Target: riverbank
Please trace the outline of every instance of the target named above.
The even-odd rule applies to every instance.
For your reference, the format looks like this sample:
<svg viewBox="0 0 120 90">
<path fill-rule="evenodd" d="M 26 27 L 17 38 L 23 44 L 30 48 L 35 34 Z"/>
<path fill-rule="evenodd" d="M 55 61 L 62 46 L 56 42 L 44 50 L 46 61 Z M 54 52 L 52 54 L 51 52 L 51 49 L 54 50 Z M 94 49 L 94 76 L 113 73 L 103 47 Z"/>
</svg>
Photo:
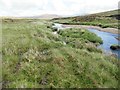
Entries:
<svg viewBox="0 0 120 90">
<path fill-rule="evenodd" d="M 68 25 L 55 23 L 56 27 L 61 28 L 74 28 L 78 29 L 76 28 L 83 29 L 84 30 L 85 28 L 87 32 L 88 29 L 89 31 L 94 33 L 100 37 L 102 38 L 103 42 L 104 43 L 99 46 L 100 47 L 106 51 L 108 51 L 105 53 L 107 53 L 111 52 L 112 54 L 110 55 L 115 54 L 117 56 L 118 56 L 118 52 L 120 51 L 115 51 L 110 49 L 110 46 L 113 44 L 118 44 L 119 40 L 118 42 L 118 39 L 115 38 L 119 36 L 116 34 L 116 32 L 111 33 L 111 31 L 109 34 L 108 31 L 103 31 L 100 27 L 94 26 L 79 25 Z M 116 28 L 113 28 L 113 31 L 116 31 L 114 29 Z M 109 28 L 105 29 L 108 30 L 109 30 Z M 111 30 L 112 31 L 112 28 L 110 28 Z M 68 29 L 71 30 L 73 29 Z M 118 58 L 120 58 L 119 56 Z M 92 39 L 93 41 L 93 38 Z"/>
<path fill-rule="evenodd" d="M 66 27 L 81 28 L 87 29 L 91 28 L 96 29 L 100 31 L 109 32 L 115 34 L 120 34 L 120 31 L 119 33 L 117 28 L 102 28 L 98 26 L 85 25 L 67 25 L 65 24 L 61 26 Z"/>
</svg>

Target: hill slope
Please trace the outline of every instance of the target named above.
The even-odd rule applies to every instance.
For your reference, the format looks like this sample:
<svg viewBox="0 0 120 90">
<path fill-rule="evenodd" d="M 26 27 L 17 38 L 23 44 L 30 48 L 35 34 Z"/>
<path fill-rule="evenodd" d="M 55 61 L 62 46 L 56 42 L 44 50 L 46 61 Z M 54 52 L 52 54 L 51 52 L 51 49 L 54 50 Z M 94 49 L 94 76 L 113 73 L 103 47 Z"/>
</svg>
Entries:
<svg viewBox="0 0 120 90">
<path fill-rule="evenodd" d="M 102 43 L 101 38 L 94 34 L 86 30 L 82 29 L 77 29 L 73 28 L 71 29 L 61 30 L 57 35 L 53 34 L 52 23 L 47 20 L 31 19 L 10 19 L 8 20 L 3 20 L 2 27 L 2 64 L 3 68 L 2 73 L 3 77 L 2 80 L 3 88 L 89 88 L 96 87 L 98 88 L 103 87 L 116 88 L 118 85 L 118 78 L 119 80 L 118 73 L 118 66 L 117 59 L 111 56 L 105 56 L 100 49 L 96 48 L 97 44 Z M 66 41 L 66 44 L 62 43 Z M 33 22 L 38 22 L 36 23 L 31 23 Z"/>
<path fill-rule="evenodd" d="M 118 10 L 114 10 L 112 11 L 103 12 L 99 13 L 93 14 L 82 16 L 71 17 L 63 18 L 59 18 L 53 19 L 53 21 L 65 24 L 77 24 L 88 25 L 92 25 L 99 26 L 104 28 L 109 27 L 118 28 L 118 22 L 120 19 L 120 13 L 119 15 Z"/>
</svg>

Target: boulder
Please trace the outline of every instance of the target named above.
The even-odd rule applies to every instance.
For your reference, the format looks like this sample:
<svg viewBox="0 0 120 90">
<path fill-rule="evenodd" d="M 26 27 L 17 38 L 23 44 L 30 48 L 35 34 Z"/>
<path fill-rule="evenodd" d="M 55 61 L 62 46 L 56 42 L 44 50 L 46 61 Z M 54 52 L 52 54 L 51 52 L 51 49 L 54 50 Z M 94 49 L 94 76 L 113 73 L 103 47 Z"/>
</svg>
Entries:
<svg viewBox="0 0 120 90">
<path fill-rule="evenodd" d="M 120 49 L 120 45 L 112 45 L 111 44 L 110 49 L 115 50 L 116 50 Z"/>
</svg>

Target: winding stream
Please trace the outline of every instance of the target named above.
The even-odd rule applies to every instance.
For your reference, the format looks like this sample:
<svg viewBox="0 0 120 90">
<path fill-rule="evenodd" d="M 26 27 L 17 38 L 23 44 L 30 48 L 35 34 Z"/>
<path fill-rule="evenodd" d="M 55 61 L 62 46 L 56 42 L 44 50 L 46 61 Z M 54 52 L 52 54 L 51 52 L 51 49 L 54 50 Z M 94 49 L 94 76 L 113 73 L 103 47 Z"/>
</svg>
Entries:
<svg viewBox="0 0 120 90">
<path fill-rule="evenodd" d="M 101 37 L 102 41 L 103 39 L 103 44 L 102 44 L 99 46 L 97 47 L 103 49 L 105 53 L 112 53 L 117 55 L 118 57 L 119 59 L 120 57 L 119 53 L 120 55 L 120 50 L 111 50 L 110 47 L 112 44 L 120 44 L 120 41 L 115 38 L 118 37 L 118 34 L 114 34 L 110 33 L 97 30 L 97 29 L 90 28 L 88 29 L 91 33 L 92 32 L 96 34 L 100 37 Z"/>
<path fill-rule="evenodd" d="M 88 28 L 89 31 L 94 33 L 100 37 L 101 37 L 102 41 L 103 39 L 103 44 L 102 44 L 99 46 L 97 47 L 100 48 L 106 53 L 104 54 L 116 54 L 120 60 L 120 50 L 111 50 L 110 47 L 112 44 L 120 44 L 120 41 L 115 38 L 118 37 L 118 34 L 114 34 L 106 32 L 100 31 L 96 29 L 92 28 Z M 56 23 L 55 22 L 53 27 L 56 27 L 58 30 L 63 29 L 65 28 L 61 26 L 63 25 L 62 24 Z M 64 27 L 67 28 L 72 28 L 70 27 Z M 57 32 L 53 32 L 56 34 L 57 34 Z M 119 35 L 120 37 L 120 34 Z"/>
</svg>

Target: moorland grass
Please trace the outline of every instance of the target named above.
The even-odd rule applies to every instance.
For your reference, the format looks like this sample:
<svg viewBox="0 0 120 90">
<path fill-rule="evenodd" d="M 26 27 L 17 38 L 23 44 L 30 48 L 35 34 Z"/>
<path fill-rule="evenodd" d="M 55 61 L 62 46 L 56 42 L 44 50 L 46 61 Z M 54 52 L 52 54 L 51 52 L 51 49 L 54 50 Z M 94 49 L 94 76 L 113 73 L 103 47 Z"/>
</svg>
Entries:
<svg viewBox="0 0 120 90">
<path fill-rule="evenodd" d="M 111 56 L 105 56 L 102 52 L 102 51 L 97 49 L 95 44 L 98 43 L 102 43 L 101 39 L 94 34 L 88 31 L 79 29 L 70 29 L 62 31 L 61 31 L 56 35 L 52 34 L 52 29 L 50 28 L 52 23 L 48 21 L 42 20 L 35 20 L 33 19 L 28 22 L 30 20 L 23 19 L 19 20 L 13 19 L 13 22 L 9 21 L 5 22 L 3 19 L 2 30 L 2 62 L 3 66 L 2 70 L 3 78 L 2 82 L 3 84 L 3 88 L 62 88 L 60 87 L 67 88 L 82 88 L 103 87 L 116 88 L 118 85 L 118 66 L 117 59 Z M 92 39 L 93 39 L 91 36 L 95 37 L 93 42 Z M 63 44 L 63 41 L 66 42 L 66 45 Z"/>
</svg>

